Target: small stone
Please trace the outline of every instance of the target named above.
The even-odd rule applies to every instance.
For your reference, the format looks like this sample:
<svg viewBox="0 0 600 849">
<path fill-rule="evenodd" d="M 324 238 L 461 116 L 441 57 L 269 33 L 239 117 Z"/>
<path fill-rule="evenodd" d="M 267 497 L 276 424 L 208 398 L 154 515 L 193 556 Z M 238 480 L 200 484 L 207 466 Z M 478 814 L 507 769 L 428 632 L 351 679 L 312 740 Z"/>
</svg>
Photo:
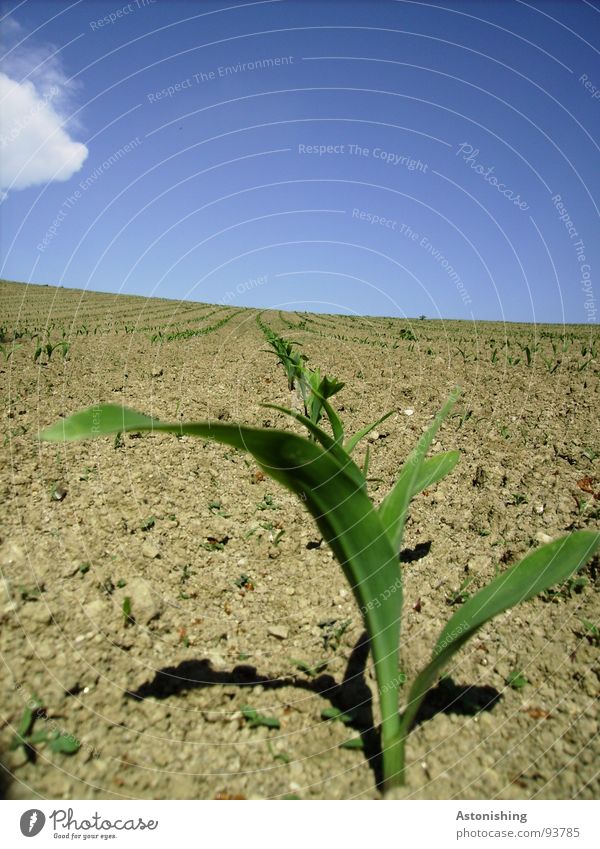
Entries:
<svg viewBox="0 0 600 849">
<path fill-rule="evenodd" d="M 368 442 L 372 443 L 376 442 L 379 438 L 380 436 L 378 431 L 375 430 L 370 432 L 367 437 Z"/>
<path fill-rule="evenodd" d="M 0 616 L 0 621 L 5 618 L 10 619 L 18 610 L 18 604 L 14 601 L 7 603 L 3 608 L 3 613 L 1 618 Z"/>
<path fill-rule="evenodd" d="M 14 601 L 18 601 L 18 594 L 11 581 L 6 577 L 5 579 L 0 585 L 0 603 L 7 605 Z"/>
<path fill-rule="evenodd" d="M 58 485 L 53 488 L 52 494 L 52 499 L 59 502 L 64 500 L 66 496 L 68 491 L 64 485 Z"/>
<path fill-rule="evenodd" d="M 534 508 L 535 512 L 539 515 L 543 515 L 545 508 L 546 507 L 542 504 L 536 504 Z"/>
<path fill-rule="evenodd" d="M 410 408 L 408 408 L 403 411 L 406 416 L 412 416 L 414 413 L 414 409 Z"/>
<path fill-rule="evenodd" d="M 272 625 L 268 627 L 268 634 L 277 638 L 278 639 L 283 640 L 287 639 L 289 634 L 289 630 L 287 627 L 280 625 Z"/>
<path fill-rule="evenodd" d="M 206 657 L 210 664 L 213 670 L 218 671 L 224 671 L 228 669 L 229 665 L 227 661 L 222 654 L 216 651 L 210 651 L 206 653 Z"/>
<path fill-rule="evenodd" d="M 536 541 L 544 544 L 552 542 L 552 537 L 544 532 L 538 531 L 535 535 Z"/>
<path fill-rule="evenodd" d="M 465 571 L 469 573 L 482 573 L 487 571 L 492 565 L 492 558 L 485 555 L 476 555 L 470 559 L 466 567 Z"/>
<path fill-rule="evenodd" d="M 207 710 L 203 712 L 203 716 L 206 722 L 213 723 L 219 722 L 222 720 L 223 716 L 222 712 L 214 710 Z"/>
<path fill-rule="evenodd" d="M 50 624 L 52 620 L 52 613 L 45 603 L 36 602 L 35 604 L 27 605 L 24 610 L 29 618 L 36 623 L 42 625 Z"/>
<path fill-rule="evenodd" d="M 149 541 L 145 541 L 142 547 L 141 551 L 143 556 L 149 559 L 154 559 L 160 557 L 160 550 L 157 545 Z"/>
<path fill-rule="evenodd" d="M 11 574 L 15 575 L 15 567 L 19 568 L 26 566 L 26 557 L 21 546 L 13 542 L 6 542 L 2 547 L 0 551 L 0 565 L 6 570 L 11 570 Z"/>
<path fill-rule="evenodd" d="M 154 367 L 151 372 L 151 377 L 156 378 L 161 377 L 163 374 L 163 370 L 162 368 Z"/>
<path fill-rule="evenodd" d="M 97 599 L 85 605 L 83 609 L 84 614 L 90 619 L 93 624 L 101 623 L 106 615 L 106 606 L 104 601 L 100 599 Z"/>
</svg>

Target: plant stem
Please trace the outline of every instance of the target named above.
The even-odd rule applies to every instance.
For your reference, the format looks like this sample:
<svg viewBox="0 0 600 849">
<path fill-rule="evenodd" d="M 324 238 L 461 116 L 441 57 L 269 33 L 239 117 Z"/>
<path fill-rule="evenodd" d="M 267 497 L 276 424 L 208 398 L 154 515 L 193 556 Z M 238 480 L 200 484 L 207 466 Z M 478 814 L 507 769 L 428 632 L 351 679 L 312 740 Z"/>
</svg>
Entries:
<svg viewBox="0 0 600 849">
<path fill-rule="evenodd" d="M 381 725 L 381 745 L 383 765 L 383 788 L 384 792 L 404 784 L 405 758 L 405 744 L 406 736 L 403 732 L 399 710 L 399 684 L 397 680 L 389 677 L 383 686 L 379 685 L 380 703 L 382 720 Z"/>
<path fill-rule="evenodd" d="M 383 789 L 384 793 L 396 787 L 403 786 L 405 782 L 405 742 L 406 738 L 401 735 L 395 736 L 386 742 L 382 734 L 383 776 Z"/>
</svg>

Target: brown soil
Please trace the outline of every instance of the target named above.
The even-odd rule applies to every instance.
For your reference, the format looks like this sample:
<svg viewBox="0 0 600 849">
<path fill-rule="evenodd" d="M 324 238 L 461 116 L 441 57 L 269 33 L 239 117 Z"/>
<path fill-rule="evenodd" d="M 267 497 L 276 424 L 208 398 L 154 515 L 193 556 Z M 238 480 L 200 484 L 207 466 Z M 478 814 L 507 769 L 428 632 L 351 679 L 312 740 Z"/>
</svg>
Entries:
<svg viewBox="0 0 600 849">
<path fill-rule="evenodd" d="M 282 370 L 267 352 L 253 311 L 1 283 L 0 304 L 5 340 L 0 358 L 0 383 L 3 401 L 0 638 L 3 701 L 0 746 L 8 798 L 204 798 L 225 797 L 376 798 L 378 707 L 372 671 L 359 614 L 339 567 L 300 502 L 262 475 L 248 456 L 211 443 L 151 434 L 57 446 L 36 441 L 38 429 L 95 402 L 122 403 L 167 420 L 216 418 L 267 426 L 296 427 L 261 403 L 291 404 Z M 274 329 L 301 343 L 312 364 L 347 383 L 335 400 L 350 433 L 390 409 L 397 411 L 370 440 L 372 494 L 377 503 L 388 491 L 405 457 L 455 384 L 464 388 L 456 413 L 444 426 L 433 450 L 461 449 L 461 463 L 449 477 L 413 502 L 402 567 L 407 586 L 401 660 L 409 681 L 427 658 L 442 625 L 456 608 L 448 604 L 466 579 L 471 593 L 538 544 L 575 528 L 597 528 L 600 504 L 599 361 L 583 351 L 600 343 L 598 328 L 356 318 L 267 312 L 262 317 Z M 600 624 L 598 561 L 581 572 L 585 580 L 531 601 L 487 625 L 461 653 L 429 701 L 408 744 L 408 786 L 402 795 L 413 798 L 591 798 L 597 795 L 599 642 L 581 620 Z M 35 762 L 10 745 L 26 704 L 36 694 L 46 706 L 33 730 L 59 728 L 81 742 L 72 756 L 39 745 Z M 322 720 L 321 711 L 332 706 L 356 709 L 356 728 Z M 280 722 L 280 729 L 252 728 L 241 713 L 245 704 Z M 60 348 L 34 362 L 35 349 L 48 331 L 52 342 L 71 342 L 65 359 Z M 213 332 L 166 341 L 166 333 L 205 328 Z M 362 730 L 364 751 L 339 748 Z M 506 685 L 515 670 L 528 680 L 521 689 Z M 136 624 L 126 624 L 122 607 L 127 597 Z M 410 328 L 417 341 L 400 336 Z"/>
</svg>

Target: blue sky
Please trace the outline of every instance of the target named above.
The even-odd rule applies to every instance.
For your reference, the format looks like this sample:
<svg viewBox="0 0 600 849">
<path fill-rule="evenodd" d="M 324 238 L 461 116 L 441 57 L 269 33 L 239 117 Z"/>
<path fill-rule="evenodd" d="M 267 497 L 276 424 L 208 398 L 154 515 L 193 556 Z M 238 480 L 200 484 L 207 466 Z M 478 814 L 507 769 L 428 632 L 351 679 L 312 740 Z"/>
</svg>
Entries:
<svg viewBox="0 0 600 849">
<path fill-rule="evenodd" d="M 2 26 L 0 157 L 2 278 L 96 290 L 254 306 L 334 312 L 521 321 L 597 323 L 600 256 L 598 230 L 600 203 L 600 2 L 407 2 L 268 0 L 264 2 L 30 2 L 1 3 Z"/>
</svg>

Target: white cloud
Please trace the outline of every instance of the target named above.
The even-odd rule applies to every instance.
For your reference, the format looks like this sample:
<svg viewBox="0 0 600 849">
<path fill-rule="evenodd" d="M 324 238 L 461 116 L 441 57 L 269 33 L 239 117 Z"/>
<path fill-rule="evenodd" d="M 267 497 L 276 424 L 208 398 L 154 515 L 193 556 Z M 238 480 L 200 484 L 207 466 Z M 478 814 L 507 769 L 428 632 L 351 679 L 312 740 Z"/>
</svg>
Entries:
<svg viewBox="0 0 600 849">
<path fill-rule="evenodd" d="M 0 198 L 5 197 L 7 192 L 53 181 L 66 181 L 81 168 L 88 155 L 87 146 L 72 139 L 63 114 L 70 109 L 74 87 L 70 85 L 52 45 L 35 46 L 17 45 L 5 55 L 0 68 Z M 4 21 L 3 37 L 21 35 L 20 26 L 15 21 L 8 29 Z"/>
</svg>

